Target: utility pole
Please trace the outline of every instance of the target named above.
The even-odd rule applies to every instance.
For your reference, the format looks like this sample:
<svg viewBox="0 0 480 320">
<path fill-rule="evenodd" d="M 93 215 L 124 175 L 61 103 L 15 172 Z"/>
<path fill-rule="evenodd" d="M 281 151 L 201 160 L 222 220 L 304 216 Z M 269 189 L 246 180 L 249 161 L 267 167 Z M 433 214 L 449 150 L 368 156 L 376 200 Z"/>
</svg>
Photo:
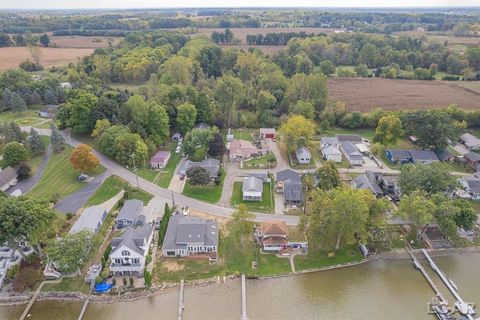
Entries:
<svg viewBox="0 0 480 320">
<path fill-rule="evenodd" d="M 136 177 L 137 187 L 139 190 L 139 181 L 138 174 L 135 162 L 135 153 L 132 153 L 131 157 L 133 161 L 133 169 L 135 173 Z"/>
</svg>

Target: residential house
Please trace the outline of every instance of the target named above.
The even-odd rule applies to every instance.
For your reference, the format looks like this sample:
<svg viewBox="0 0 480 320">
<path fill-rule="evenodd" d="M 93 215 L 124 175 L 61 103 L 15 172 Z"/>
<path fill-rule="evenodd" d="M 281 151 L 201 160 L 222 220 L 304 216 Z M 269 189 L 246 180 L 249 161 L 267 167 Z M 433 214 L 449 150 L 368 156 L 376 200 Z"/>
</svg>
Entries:
<svg viewBox="0 0 480 320">
<path fill-rule="evenodd" d="M 330 145 L 321 149 L 321 150 L 323 157 L 324 160 L 329 160 L 334 162 L 339 163 L 342 161 L 342 154 L 338 147 L 331 145 Z"/>
<path fill-rule="evenodd" d="M 98 206 L 87 207 L 82 213 L 79 218 L 70 229 L 69 233 L 73 234 L 83 230 L 87 230 L 95 234 L 98 232 L 107 216 L 107 210 L 101 206 L 97 205 Z"/>
<path fill-rule="evenodd" d="M 282 193 L 284 198 L 284 203 L 287 205 L 297 206 L 302 204 L 304 200 L 303 187 L 300 176 L 298 173 L 290 169 L 287 169 L 277 172 L 276 177 L 276 186 L 277 192 Z"/>
<path fill-rule="evenodd" d="M 143 202 L 136 199 L 131 199 L 133 200 L 128 200 L 124 202 L 124 204 L 115 220 L 115 224 L 117 229 L 127 228 L 131 228 L 135 226 L 141 219 L 141 214 L 143 210 Z"/>
<path fill-rule="evenodd" d="M 398 176 L 389 176 L 378 174 L 377 176 L 377 180 L 379 185 L 385 193 L 394 197 L 394 199 L 399 199 L 400 195 L 400 189 L 398 183 Z"/>
<path fill-rule="evenodd" d="M 210 158 L 206 158 L 208 159 L 205 159 L 200 162 L 196 162 L 189 160 L 185 161 L 182 166 L 180 170 L 180 175 L 186 175 L 187 170 L 190 168 L 196 167 L 200 167 L 206 169 L 209 173 L 211 178 L 214 179 L 218 177 L 218 175 L 220 168 L 220 161 L 216 159 Z"/>
<path fill-rule="evenodd" d="M 271 139 L 275 140 L 276 138 L 276 132 L 275 128 L 260 128 L 260 138 L 263 139 Z"/>
<path fill-rule="evenodd" d="M 248 177 L 244 177 L 243 179 L 242 190 L 242 199 L 245 201 L 262 201 L 263 185 L 263 180 L 254 176 L 250 176 Z"/>
<path fill-rule="evenodd" d="M 170 217 L 164 240 L 162 250 L 163 256 L 168 257 L 184 257 L 194 255 L 204 255 L 210 258 L 210 261 L 216 261 L 217 257 L 219 229 L 216 221 L 209 219 L 205 219 L 198 217 L 188 216 L 177 214 Z"/>
<path fill-rule="evenodd" d="M 320 144 L 322 149 L 329 146 L 337 146 L 338 144 L 338 139 L 335 137 L 322 137 L 321 140 L 321 144 Z"/>
<path fill-rule="evenodd" d="M 338 143 L 346 142 L 350 142 L 354 144 L 362 143 L 362 138 L 360 135 L 352 134 L 337 134 L 336 137 Z"/>
<path fill-rule="evenodd" d="M 269 221 L 265 222 L 262 222 L 258 231 L 258 236 L 261 242 L 264 251 L 280 251 L 288 247 L 288 241 L 289 231 L 287 226 L 284 221 Z"/>
<path fill-rule="evenodd" d="M 466 165 L 470 167 L 475 169 L 479 166 L 480 162 L 480 154 L 473 152 L 469 152 L 465 154 L 464 153 L 463 159 L 464 157 L 465 163 Z"/>
<path fill-rule="evenodd" d="M 54 118 L 58 111 L 58 105 L 46 105 L 42 110 L 38 111 L 38 115 L 43 118 L 50 118 L 50 119 Z"/>
<path fill-rule="evenodd" d="M 182 139 L 183 138 L 181 133 L 177 132 L 173 134 L 171 140 L 175 142 L 181 141 Z"/>
<path fill-rule="evenodd" d="M 429 164 L 440 161 L 438 157 L 434 151 L 428 150 L 385 150 L 385 154 L 387 158 L 391 163 L 395 164 L 416 163 Z"/>
<path fill-rule="evenodd" d="M 149 251 L 153 236 L 153 226 L 149 224 L 144 225 L 133 229 L 128 229 L 118 237 L 112 239 L 111 245 L 112 249 L 110 256 L 111 261 L 109 269 L 115 274 L 124 275 L 133 275 L 142 276 L 145 268 L 145 261 Z"/>
<path fill-rule="evenodd" d="M 359 166 L 363 164 L 363 157 L 359 150 L 357 148 L 352 142 L 347 141 L 345 142 L 340 142 L 340 149 L 345 157 L 350 163 L 351 165 L 355 166 Z"/>
<path fill-rule="evenodd" d="M 446 149 L 442 150 L 436 150 L 434 151 L 440 161 L 445 162 L 453 162 L 455 159 L 457 157 Z"/>
<path fill-rule="evenodd" d="M 17 176 L 17 170 L 9 166 L 0 171 L 0 189 L 3 193 L 4 192 L 10 187 L 15 185 L 18 181 Z"/>
<path fill-rule="evenodd" d="M 255 146 L 249 141 L 243 140 L 238 140 L 234 139 L 234 140 L 230 142 L 228 147 L 229 151 L 229 158 L 231 162 L 238 162 L 249 159 L 253 157 L 260 156 L 266 154 L 268 151 L 264 149 L 259 149 Z"/>
<path fill-rule="evenodd" d="M 304 147 L 300 147 L 296 149 L 295 153 L 297 161 L 300 164 L 310 164 L 311 158 L 311 154 L 308 148 Z"/>
<path fill-rule="evenodd" d="M 152 169 L 161 169 L 165 168 L 170 158 L 171 154 L 169 151 L 157 151 L 152 157 L 150 160 L 150 165 Z"/>
<path fill-rule="evenodd" d="M 364 172 L 366 173 L 360 175 L 351 181 L 351 185 L 353 189 L 369 190 L 374 196 L 379 197 L 383 195 L 383 191 L 379 185 L 376 174 L 373 172 L 369 170 L 368 170 Z"/>
<path fill-rule="evenodd" d="M 480 179 L 473 177 L 466 177 L 458 180 L 468 194 L 470 195 L 471 199 L 476 200 L 480 200 Z"/>
<path fill-rule="evenodd" d="M 469 133 L 466 133 L 460 136 L 460 142 L 464 144 L 468 149 L 473 150 L 480 150 L 480 139 L 477 137 Z"/>
</svg>

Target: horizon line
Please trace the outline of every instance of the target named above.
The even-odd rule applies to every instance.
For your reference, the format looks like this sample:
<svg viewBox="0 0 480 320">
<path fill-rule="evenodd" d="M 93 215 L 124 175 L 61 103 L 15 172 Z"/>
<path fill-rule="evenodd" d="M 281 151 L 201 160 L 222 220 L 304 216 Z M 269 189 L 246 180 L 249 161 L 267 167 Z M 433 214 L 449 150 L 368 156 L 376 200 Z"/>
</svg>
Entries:
<svg viewBox="0 0 480 320">
<path fill-rule="evenodd" d="M 152 7 L 148 6 L 142 7 L 68 7 L 54 7 L 50 8 L 30 7 L 22 8 L 18 7 L 4 8 L 0 7 L 0 11 L 5 10 L 36 10 L 40 11 L 57 10 L 143 10 L 147 9 L 164 10 L 174 10 L 197 9 L 455 9 L 476 8 L 480 8 L 480 4 L 478 5 L 468 5 L 446 6 L 394 6 L 367 6 L 363 7 L 353 6 L 257 6 L 214 6 L 210 7 L 206 6 L 204 7 L 200 6 L 196 7 L 189 6 L 181 7 Z"/>
</svg>

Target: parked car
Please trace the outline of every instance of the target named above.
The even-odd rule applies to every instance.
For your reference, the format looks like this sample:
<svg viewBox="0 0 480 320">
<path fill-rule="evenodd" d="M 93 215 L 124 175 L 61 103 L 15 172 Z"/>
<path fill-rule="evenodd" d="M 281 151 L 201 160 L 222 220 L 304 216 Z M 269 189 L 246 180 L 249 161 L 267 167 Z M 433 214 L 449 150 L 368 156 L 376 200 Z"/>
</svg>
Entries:
<svg viewBox="0 0 480 320">
<path fill-rule="evenodd" d="M 161 219 L 159 218 L 157 218 L 154 223 L 154 226 L 155 230 L 159 230 L 160 229 Z"/>
<path fill-rule="evenodd" d="M 81 173 L 83 174 L 80 174 L 77 178 L 78 181 L 84 181 L 89 178 L 89 176 L 85 174 Z"/>
<path fill-rule="evenodd" d="M 181 146 L 177 146 L 175 150 L 175 153 L 178 154 L 181 152 Z"/>
</svg>

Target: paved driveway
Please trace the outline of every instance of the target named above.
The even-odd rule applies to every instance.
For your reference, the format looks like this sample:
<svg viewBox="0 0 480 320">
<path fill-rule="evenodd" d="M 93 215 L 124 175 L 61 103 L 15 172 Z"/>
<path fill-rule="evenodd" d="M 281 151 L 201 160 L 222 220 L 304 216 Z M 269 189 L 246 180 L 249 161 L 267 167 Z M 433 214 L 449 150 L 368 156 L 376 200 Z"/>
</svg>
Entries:
<svg viewBox="0 0 480 320">
<path fill-rule="evenodd" d="M 105 179 L 111 175 L 111 172 L 108 170 L 96 177 L 84 187 L 77 191 L 71 194 L 57 203 L 54 208 L 58 211 L 65 213 L 75 213 L 84 206 L 90 197 L 101 185 Z"/>
<path fill-rule="evenodd" d="M 11 195 L 12 192 L 16 190 L 20 190 L 23 195 L 36 185 L 40 179 L 47 165 L 49 159 L 52 153 L 51 145 L 49 145 L 46 152 L 45 152 L 39 165 L 34 175 L 28 179 L 20 181 L 14 186 L 12 186 L 6 190 L 7 194 Z"/>
</svg>

